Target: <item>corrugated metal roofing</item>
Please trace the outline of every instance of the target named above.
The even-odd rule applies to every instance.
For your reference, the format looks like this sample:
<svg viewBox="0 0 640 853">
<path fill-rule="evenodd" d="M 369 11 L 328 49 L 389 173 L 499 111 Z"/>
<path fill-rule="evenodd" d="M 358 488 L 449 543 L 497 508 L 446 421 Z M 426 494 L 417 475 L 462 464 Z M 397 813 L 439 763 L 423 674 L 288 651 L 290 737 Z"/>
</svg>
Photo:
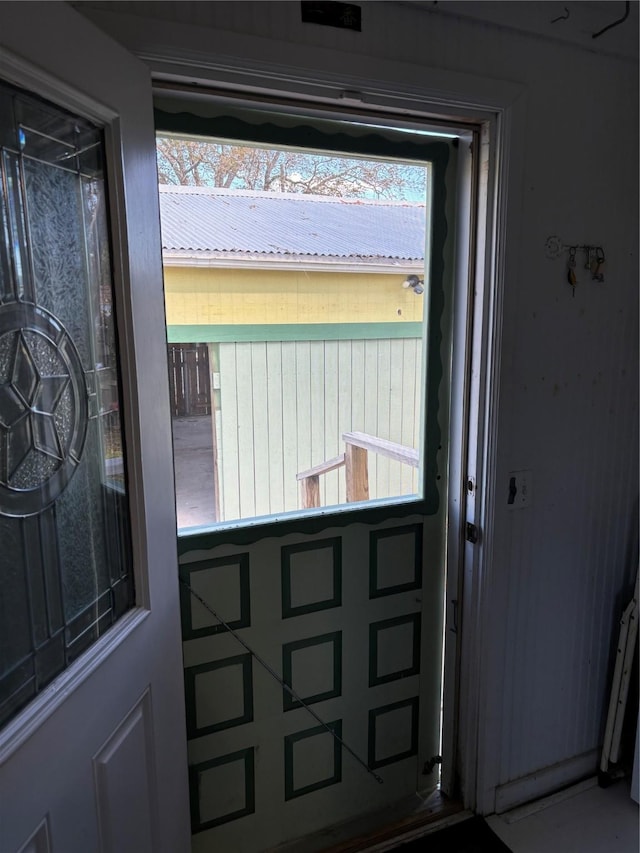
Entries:
<svg viewBox="0 0 640 853">
<path fill-rule="evenodd" d="M 170 252 L 227 252 L 236 254 L 257 253 L 261 255 L 291 255 L 349 259 L 366 258 L 421 260 L 424 256 L 426 213 L 424 204 L 346 199 L 321 196 L 169 186 L 162 185 L 160 189 L 160 198 L 163 250 Z"/>
</svg>

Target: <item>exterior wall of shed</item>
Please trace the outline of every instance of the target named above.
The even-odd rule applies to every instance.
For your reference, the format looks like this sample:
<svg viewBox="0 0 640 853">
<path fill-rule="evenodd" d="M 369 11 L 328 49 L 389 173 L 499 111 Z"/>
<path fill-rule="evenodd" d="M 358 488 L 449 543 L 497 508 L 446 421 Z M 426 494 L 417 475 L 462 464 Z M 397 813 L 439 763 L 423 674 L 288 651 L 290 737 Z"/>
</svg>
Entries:
<svg viewBox="0 0 640 853">
<path fill-rule="evenodd" d="M 356 272 L 320 272 L 306 269 L 282 270 L 206 267 L 176 267 L 164 265 L 165 297 L 168 326 L 258 324 L 394 323 L 422 322 L 423 297 L 415 295 L 412 290 L 402 288 L 402 282 L 412 269 L 399 267 L 396 274 Z"/>
<path fill-rule="evenodd" d="M 484 629 L 476 639 L 482 649 L 477 761 L 478 809 L 491 813 L 505 788 L 549 769 L 536 794 L 558 785 L 556 768 L 569 768 L 564 781 L 596 769 L 596 751 L 601 743 L 616 624 L 637 567 L 638 416 L 638 93 L 637 28 L 631 21 L 607 32 L 597 43 L 590 36 L 616 16 L 606 3 L 567 3 L 572 16 L 553 25 L 553 3 L 443 3 L 424 9 L 401 3 L 364 3 L 362 33 L 300 23 L 299 4 L 289 3 L 113 3 L 95 20 L 132 48 L 154 42 L 220 62 L 231 55 L 268 66 L 277 63 L 297 68 L 300 75 L 329 71 L 334 79 L 383 78 L 411 88 L 465 81 L 474 97 L 490 96 L 503 80 L 521 85 L 520 122 L 510 138 L 502 333 L 497 362 L 499 395 L 492 416 L 497 421 L 497 491 L 490 563 L 483 584 Z M 575 298 L 567 287 L 565 263 L 545 257 L 545 240 L 553 233 L 566 242 L 592 241 L 604 247 L 607 258 L 605 283 L 595 284 L 579 269 Z M 533 500 L 525 510 L 509 511 L 507 503 L 509 472 L 524 469 L 532 473 Z M 130 21 L 118 20 L 116 11 L 135 12 Z M 515 801 L 532 795 L 522 789 Z"/>
<path fill-rule="evenodd" d="M 421 339 L 400 339 L 221 343 L 217 345 L 219 363 L 220 407 L 217 411 L 216 434 L 218 443 L 221 521 L 301 510 L 300 487 L 295 475 L 343 453 L 342 433 L 356 430 L 417 449 L 420 445 L 421 367 Z M 418 486 L 417 470 L 405 464 L 369 453 L 368 466 L 370 499 L 415 494 Z M 345 472 L 343 467 L 320 477 L 321 506 L 330 506 L 346 502 Z"/>
<path fill-rule="evenodd" d="M 396 274 L 174 266 L 164 265 L 166 315 L 170 342 L 205 342 L 209 344 L 219 492 L 220 522 L 302 509 L 297 474 L 344 452 L 342 433 L 357 430 L 413 448 L 419 448 L 422 356 L 421 327 L 424 297 L 400 286 L 406 275 L 401 266 Z M 416 494 L 418 484 L 417 470 L 392 460 L 368 454 L 370 499 Z M 346 502 L 345 473 L 343 468 L 320 477 L 322 507 Z M 307 340 L 305 330 L 311 324 L 321 326 L 335 339 Z M 397 325 L 397 338 L 382 336 L 374 323 Z M 242 327 L 252 340 L 234 340 L 234 327 Z M 361 327 L 360 339 L 349 338 L 355 323 Z"/>
</svg>

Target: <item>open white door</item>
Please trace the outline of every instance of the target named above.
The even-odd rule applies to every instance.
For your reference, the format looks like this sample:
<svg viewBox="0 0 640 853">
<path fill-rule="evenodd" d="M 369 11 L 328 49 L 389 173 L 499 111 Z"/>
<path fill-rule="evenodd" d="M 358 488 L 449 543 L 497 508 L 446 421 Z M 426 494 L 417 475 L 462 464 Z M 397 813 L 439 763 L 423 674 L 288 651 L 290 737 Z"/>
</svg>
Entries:
<svg viewBox="0 0 640 853">
<path fill-rule="evenodd" d="M 174 500 L 153 122 L 148 69 L 63 3 L 0 3 L 0 591 L 0 711 L 0 850 L 4 853 L 109 851 L 113 853 L 181 853 L 189 848 L 186 746 L 179 617 Z"/>
</svg>

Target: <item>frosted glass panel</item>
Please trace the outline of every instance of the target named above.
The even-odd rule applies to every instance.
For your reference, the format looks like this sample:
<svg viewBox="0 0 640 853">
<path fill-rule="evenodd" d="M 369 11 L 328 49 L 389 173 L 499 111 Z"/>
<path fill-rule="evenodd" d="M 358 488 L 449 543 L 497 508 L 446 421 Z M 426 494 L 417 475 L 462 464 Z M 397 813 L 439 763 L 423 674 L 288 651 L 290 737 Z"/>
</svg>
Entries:
<svg viewBox="0 0 640 853">
<path fill-rule="evenodd" d="M 87 322 L 87 266 L 85 257 L 82 200 L 78 175 L 53 166 L 24 158 L 24 162 L 31 254 L 37 302 L 57 317 L 65 327 L 78 350 L 83 362 L 87 362 L 91 355 L 90 328 Z"/>
<path fill-rule="evenodd" d="M 120 387 L 114 319 L 102 131 L 88 122 L 0 82 L 0 424 L 0 665 L 0 725 L 8 720 L 114 623 L 134 603 L 126 474 L 126 456 L 120 420 Z"/>
</svg>

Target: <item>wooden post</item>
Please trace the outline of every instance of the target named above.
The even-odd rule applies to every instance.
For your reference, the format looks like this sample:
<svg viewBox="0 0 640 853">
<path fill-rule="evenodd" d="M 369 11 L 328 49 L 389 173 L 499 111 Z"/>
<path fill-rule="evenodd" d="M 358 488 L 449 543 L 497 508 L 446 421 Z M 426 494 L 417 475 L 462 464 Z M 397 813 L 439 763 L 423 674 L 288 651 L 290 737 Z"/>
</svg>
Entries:
<svg viewBox="0 0 640 853">
<path fill-rule="evenodd" d="M 345 443 L 346 496 L 347 502 L 364 501 L 369 499 L 368 468 L 368 451 L 349 443 Z"/>
<path fill-rule="evenodd" d="M 304 478 L 300 480 L 301 495 L 302 509 L 320 507 L 320 498 L 319 475 L 315 474 Z"/>
<path fill-rule="evenodd" d="M 345 454 L 343 453 L 338 456 L 297 474 L 296 479 L 300 482 L 301 498 L 302 509 L 320 507 L 320 499 L 319 478 L 321 474 L 325 474 L 345 465 Z"/>
</svg>

